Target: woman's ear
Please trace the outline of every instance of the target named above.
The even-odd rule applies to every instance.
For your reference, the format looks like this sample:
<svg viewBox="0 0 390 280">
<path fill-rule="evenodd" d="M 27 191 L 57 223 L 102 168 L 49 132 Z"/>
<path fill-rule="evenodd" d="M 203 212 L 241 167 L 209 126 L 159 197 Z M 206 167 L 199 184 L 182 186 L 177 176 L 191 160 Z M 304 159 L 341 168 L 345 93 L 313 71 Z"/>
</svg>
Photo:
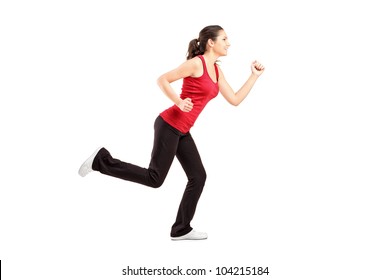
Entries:
<svg viewBox="0 0 390 280">
<path fill-rule="evenodd" d="M 208 39 L 208 43 L 207 44 L 211 47 L 215 46 L 214 45 L 214 41 L 212 39 Z"/>
</svg>

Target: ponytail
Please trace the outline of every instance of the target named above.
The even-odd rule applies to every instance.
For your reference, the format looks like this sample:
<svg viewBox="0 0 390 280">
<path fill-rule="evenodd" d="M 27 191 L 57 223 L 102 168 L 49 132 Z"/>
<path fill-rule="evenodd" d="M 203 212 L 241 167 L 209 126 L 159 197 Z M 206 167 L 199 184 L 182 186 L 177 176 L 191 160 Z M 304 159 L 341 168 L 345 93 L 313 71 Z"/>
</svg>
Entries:
<svg viewBox="0 0 390 280">
<path fill-rule="evenodd" d="M 189 42 L 187 57 L 187 61 L 188 60 L 201 54 L 200 51 L 199 45 L 199 41 L 198 39 L 194 39 Z"/>
<path fill-rule="evenodd" d="M 191 59 L 199 55 L 203 55 L 206 50 L 208 39 L 213 39 L 211 40 L 215 41 L 218 35 L 218 31 L 223 30 L 223 28 L 217 25 L 212 25 L 204 28 L 200 31 L 199 35 L 199 39 L 194 39 L 189 42 L 188 50 L 187 55 L 187 60 Z"/>
</svg>

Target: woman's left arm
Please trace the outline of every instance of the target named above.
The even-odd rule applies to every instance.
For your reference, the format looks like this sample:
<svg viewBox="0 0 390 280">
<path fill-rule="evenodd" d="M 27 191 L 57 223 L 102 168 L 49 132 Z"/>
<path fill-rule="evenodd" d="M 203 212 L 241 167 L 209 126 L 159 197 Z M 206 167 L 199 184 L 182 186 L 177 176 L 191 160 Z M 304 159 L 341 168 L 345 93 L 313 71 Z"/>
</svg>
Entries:
<svg viewBox="0 0 390 280">
<path fill-rule="evenodd" d="M 218 80 L 219 89 L 224 98 L 232 105 L 237 106 L 245 99 L 253 87 L 259 76 L 263 73 L 265 69 L 263 65 L 256 61 L 251 63 L 251 69 L 252 73 L 248 79 L 240 89 L 235 93 L 234 91 L 227 82 L 222 72 L 219 67 L 219 82 Z"/>
</svg>

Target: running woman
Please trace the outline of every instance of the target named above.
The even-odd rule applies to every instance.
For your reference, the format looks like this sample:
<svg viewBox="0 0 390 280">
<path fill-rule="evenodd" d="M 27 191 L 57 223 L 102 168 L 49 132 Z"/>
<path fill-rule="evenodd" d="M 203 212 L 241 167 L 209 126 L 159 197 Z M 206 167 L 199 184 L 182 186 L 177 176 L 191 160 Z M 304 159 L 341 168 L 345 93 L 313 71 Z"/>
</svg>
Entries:
<svg viewBox="0 0 390 280">
<path fill-rule="evenodd" d="M 226 56 L 230 45 L 228 38 L 223 28 L 217 25 L 211 25 L 203 28 L 199 33 L 199 37 L 190 41 L 187 56 L 187 60 L 176 68 L 160 76 L 157 82 L 163 92 L 174 104 L 159 114 L 154 122 L 154 142 L 149 167 L 145 168 L 113 158 L 107 149 L 103 147 L 97 149 L 82 165 L 79 170 L 79 175 L 83 177 L 92 171 L 98 171 L 103 174 L 155 188 L 159 188 L 163 183 L 176 155 L 188 178 L 188 181 L 180 204 L 175 222 L 172 226 L 170 235 L 172 240 L 198 240 L 207 239 L 207 233 L 195 231 L 190 224 L 194 216 L 197 204 L 203 190 L 206 179 L 206 173 L 200 156 L 190 131 L 196 120 L 209 101 L 217 96 L 219 92 L 230 104 L 237 106 L 245 99 L 253 87 L 258 78 L 263 72 L 265 67 L 255 60 L 251 64 L 251 72 L 249 77 L 237 92 L 232 89 L 226 80 L 220 67 L 216 62 L 222 56 Z M 180 95 L 175 92 L 170 83 L 183 79 L 182 91 Z"/>
</svg>

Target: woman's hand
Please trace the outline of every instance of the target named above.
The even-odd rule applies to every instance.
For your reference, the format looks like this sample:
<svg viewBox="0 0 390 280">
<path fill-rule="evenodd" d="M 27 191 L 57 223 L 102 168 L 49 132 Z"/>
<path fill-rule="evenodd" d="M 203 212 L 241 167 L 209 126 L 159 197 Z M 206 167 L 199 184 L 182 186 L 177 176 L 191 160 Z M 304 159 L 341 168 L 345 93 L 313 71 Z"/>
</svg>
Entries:
<svg viewBox="0 0 390 280">
<path fill-rule="evenodd" d="M 256 60 L 252 62 L 251 67 L 252 73 L 256 75 L 257 76 L 259 76 L 264 72 L 265 68 L 264 66 L 257 61 Z"/>
<path fill-rule="evenodd" d="M 178 105 L 177 106 L 184 112 L 189 112 L 191 111 L 193 107 L 193 103 L 192 103 L 190 98 L 186 98 L 186 99 L 180 101 Z"/>
</svg>

